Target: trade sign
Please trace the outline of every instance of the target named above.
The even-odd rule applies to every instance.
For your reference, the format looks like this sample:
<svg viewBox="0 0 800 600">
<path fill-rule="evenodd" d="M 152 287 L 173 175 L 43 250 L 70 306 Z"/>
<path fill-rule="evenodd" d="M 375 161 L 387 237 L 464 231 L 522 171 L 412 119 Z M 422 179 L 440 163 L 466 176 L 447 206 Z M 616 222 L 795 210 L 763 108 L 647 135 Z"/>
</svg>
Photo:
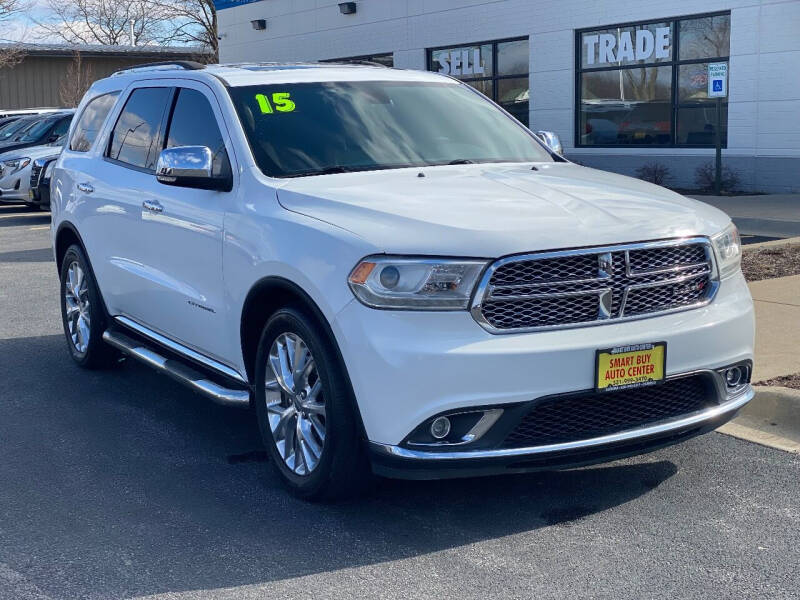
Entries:
<svg viewBox="0 0 800 600">
<path fill-rule="evenodd" d="M 723 97 L 727 97 L 727 79 L 728 63 L 709 63 L 707 73 L 708 87 L 707 94 L 709 98 Z"/>
</svg>

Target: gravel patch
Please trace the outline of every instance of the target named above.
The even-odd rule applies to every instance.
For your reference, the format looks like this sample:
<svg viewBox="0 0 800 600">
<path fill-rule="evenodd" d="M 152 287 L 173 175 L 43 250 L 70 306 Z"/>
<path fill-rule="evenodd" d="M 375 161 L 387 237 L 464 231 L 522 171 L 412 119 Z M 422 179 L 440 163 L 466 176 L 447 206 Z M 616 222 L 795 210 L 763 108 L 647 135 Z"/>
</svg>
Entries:
<svg viewBox="0 0 800 600">
<path fill-rule="evenodd" d="M 747 280 L 752 281 L 796 275 L 800 274 L 800 245 L 782 245 L 784 246 L 769 247 L 750 250 L 744 249 L 742 260 L 742 269 Z"/>
<path fill-rule="evenodd" d="M 774 386 L 783 387 L 800 390 L 800 373 L 790 375 L 782 376 L 759 382 L 755 385 Z"/>
</svg>

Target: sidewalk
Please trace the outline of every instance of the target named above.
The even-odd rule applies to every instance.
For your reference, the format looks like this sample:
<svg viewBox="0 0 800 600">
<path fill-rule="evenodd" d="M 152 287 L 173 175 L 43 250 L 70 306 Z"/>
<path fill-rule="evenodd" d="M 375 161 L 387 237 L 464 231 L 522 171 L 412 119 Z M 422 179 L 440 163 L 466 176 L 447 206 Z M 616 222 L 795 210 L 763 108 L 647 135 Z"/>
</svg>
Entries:
<svg viewBox="0 0 800 600">
<path fill-rule="evenodd" d="M 756 310 L 756 329 L 755 360 L 753 380 L 755 382 L 800 372 L 800 275 L 757 281 L 749 284 Z"/>
<path fill-rule="evenodd" d="M 755 362 L 752 382 L 757 382 L 800 372 L 800 275 L 789 276 L 753 282 L 749 284 L 755 307 L 756 317 Z M 725 434 L 789 452 L 800 453 L 800 391 L 781 387 L 756 386 L 756 396 L 741 412 L 738 418 L 717 430 Z M 769 245 L 780 244 L 772 241 Z"/>
<path fill-rule="evenodd" d="M 710 204 L 730 215 L 742 233 L 747 235 L 782 238 L 800 236 L 800 194 L 770 194 L 768 195 L 729 196 L 710 196 L 694 195 L 688 196 L 701 201 Z"/>
</svg>

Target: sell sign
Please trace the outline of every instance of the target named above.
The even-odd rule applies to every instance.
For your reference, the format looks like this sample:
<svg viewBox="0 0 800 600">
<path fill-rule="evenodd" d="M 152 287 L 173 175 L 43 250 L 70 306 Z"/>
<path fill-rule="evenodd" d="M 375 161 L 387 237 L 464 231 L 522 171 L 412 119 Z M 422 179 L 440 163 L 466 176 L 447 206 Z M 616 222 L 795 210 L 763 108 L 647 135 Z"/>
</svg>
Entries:
<svg viewBox="0 0 800 600">
<path fill-rule="evenodd" d="M 448 53 L 441 54 L 437 59 L 440 65 L 439 72 L 444 74 L 458 76 L 481 75 L 485 73 L 484 66 L 482 62 L 480 48 L 474 48 L 472 49 L 463 49 L 453 50 Z"/>
</svg>

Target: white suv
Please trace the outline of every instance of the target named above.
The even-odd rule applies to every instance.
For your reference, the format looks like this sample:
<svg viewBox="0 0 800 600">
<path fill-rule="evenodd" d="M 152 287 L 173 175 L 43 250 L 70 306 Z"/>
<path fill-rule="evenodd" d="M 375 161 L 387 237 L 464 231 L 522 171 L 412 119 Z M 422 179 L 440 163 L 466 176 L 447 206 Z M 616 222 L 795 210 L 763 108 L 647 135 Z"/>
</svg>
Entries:
<svg viewBox="0 0 800 600">
<path fill-rule="evenodd" d="M 671 444 L 719 426 L 750 400 L 754 328 L 752 301 L 742 274 L 738 234 L 725 213 L 656 186 L 569 163 L 492 102 L 462 83 L 439 74 L 368 66 L 249 64 L 207 67 L 184 63 L 131 69 L 95 83 L 84 98 L 52 177 L 53 245 L 60 272 L 64 329 L 72 357 L 83 367 L 115 363 L 120 353 L 139 359 L 221 403 L 254 408 L 265 443 L 284 482 L 302 498 L 331 498 L 358 491 L 372 472 L 385 476 L 428 478 L 518 472 L 599 462 Z"/>
</svg>

